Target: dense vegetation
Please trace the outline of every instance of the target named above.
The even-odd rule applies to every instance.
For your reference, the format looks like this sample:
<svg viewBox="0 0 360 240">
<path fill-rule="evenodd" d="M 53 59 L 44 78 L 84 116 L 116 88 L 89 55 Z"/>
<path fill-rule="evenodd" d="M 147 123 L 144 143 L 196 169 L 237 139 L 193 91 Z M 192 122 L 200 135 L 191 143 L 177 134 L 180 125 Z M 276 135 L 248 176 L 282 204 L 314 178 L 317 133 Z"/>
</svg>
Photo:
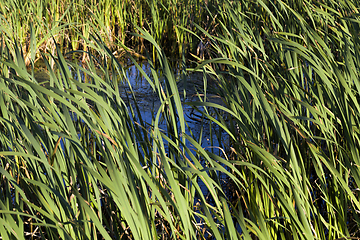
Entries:
<svg viewBox="0 0 360 240">
<path fill-rule="evenodd" d="M 244 1 L 217 0 L 159 1 L 62 0 L 50 1 L 1 0 L 0 9 L 0 233 L 2 239 L 304 239 L 360 239 L 359 191 L 360 181 L 360 80 L 359 76 L 360 46 L 360 15 L 357 1 Z M 151 124 L 143 122 L 137 103 L 129 104 L 136 96 L 131 90 L 128 95 L 120 94 L 120 87 L 129 80 L 120 58 L 121 54 L 130 58 L 150 84 L 162 106 L 155 108 Z M 211 139 L 218 139 L 219 146 L 203 149 L 201 139 L 192 135 L 184 114 L 184 105 L 193 107 L 201 121 L 200 131 Z M 191 73 L 196 71 L 203 75 L 203 84 L 197 88 L 197 100 L 189 102 L 186 91 L 178 89 L 179 84 L 186 84 Z M 39 60 L 44 62 L 49 79 L 42 82 L 35 78 L 36 64 Z M 151 77 L 142 71 L 133 56 L 146 58 L 151 67 Z M 169 61 L 168 55 L 181 59 L 177 65 L 178 77 Z M 209 95 L 221 98 L 221 103 L 212 101 Z M 159 78 L 159 70 L 165 79 Z"/>
</svg>

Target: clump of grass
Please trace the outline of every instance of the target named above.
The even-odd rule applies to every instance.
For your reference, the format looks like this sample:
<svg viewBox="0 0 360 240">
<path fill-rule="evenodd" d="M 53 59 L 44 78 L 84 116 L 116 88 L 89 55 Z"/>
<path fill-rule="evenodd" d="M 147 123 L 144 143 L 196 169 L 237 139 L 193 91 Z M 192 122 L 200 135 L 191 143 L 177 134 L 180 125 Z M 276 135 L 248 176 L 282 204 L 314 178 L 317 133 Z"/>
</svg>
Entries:
<svg viewBox="0 0 360 240">
<path fill-rule="evenodd" d="M 135 8 L 139 15 L 133 15 L 135 36 L 148 46 L 152 75 L 148 76 L 139 68 L 161 103 L 155 110 L 151 125 L 144 124 L 137 103 L 129 104 L 119 90 L 119 79 L 128 82 L 125 72 L 111 49 L 112 40 L 99 33 L 96 37 L 85 34 L 98 29 L 95 21 L 78 37 L 84 44 L 85 66 L 63 55 L 61 37 L 67 34 L 54 35 L 55 29 L 72 30 L 58 21 L 48 34 L 54 36 L 52 51 L 41 52 L 42 40 L 37 40 L 38 23 L 32 19 L 28 32 L 16 34 L 29 37 L 26 49 L 12 35 L 12 25 L 1 25 L 0 70 L 0 221 L 0 236 L 9 239 L 35 237 L 73 239 L 212 239 L 359 239 L 359 134 L 358 28 L 358 10 L 352 2 L 341 5 L 335 1 L 273 2 L 259 0 L 255 2 L 239 1 L 215 1 L 203 8 L 186 6 L 189 12 L 199 12 L 200 16 L 209 16 L 206 23 L 194 17 L 194 28 L 188 28 L 190 16 L 183 17 L 176 36 L 189 36 L 203 40 L 198 58 L 199 64 L 194 70 L 203 73 L 204 87 L 198 95 L 199 101 L 189 103 L 204 121 L 201 128 L 210 128 L 210 138 L 227 134 L 231 143 L 220 142 L 220 152 L 202 148 L 200 139 L 190 136 L 183 108 L 183 100 L 164 50 L 158 44 L 172 19 L 181 7 L 175 2 L 148 2 L 152 7 L 145 10 L 141 2 Z M 48 82 L 38 82 L 34 75 L 34 65 L 26 66 L 40 56 L 45 62 L 50 78 Z M 110 3 L 87 2 L 89 12 L 94 7 L 116 10 Z M 102 30 L 113 31 L 114 23 L 97 15 Z M 210 102 L 208 86 L 216 86 L 213 90 L 222 100 L 222 104 Z M 155 66 L 156 61 L 164 75 L 164 82 L 160 82 Z M 57 19 L 65 19 L 72 10 L 70 5 Z M 182 69 L 180 79 L 187 80 L 186 70 Z M 87 80 L 75 78 L 83 74 L 87 75 Z M 182 67 L 189 63 L 184 55 Z M 159 119 L 165 119 L 164 130 Z M 123 7 L 134 2 L 123 2 Z M 162 11 L 170 14 L 163 18 Z"/>
<path fill-rule="evenodd" d="M 342 239 L 359 237 L 359 205 L 357 189 L 359 184 L 358 173 L 359 146 L 358 115 L 359 109 L 358 72 L 357 67 L 359 50 L 357 46 L 358 9 L 352 4 L 342 6 L 332 1 L 298 3 L 257 1 L 258 5 L 251 3 L 226 1 L 214 20 L 220 27 L 215 35 L 208 34 L 210 60 L 204 61 L 197 69 L 203 69 L 219 83 L 218 93 L 224 100 L 226 108 L 213 104 L 205 104 L 219 109 L 217 124 L 230 134 L 233 143 L 227 147 L 231 162 L 241 172 L 238 178 L 242 178 L 246 188 L 237 188 L 232 184 L 233 200 L 232 215 L 241 226 L 244 236 L 266 239 L 287 239 L 291 238 L 304 239 Z"/>
<path fill-rule="evenodd" d="M 217 226 L 224 225 L 224 220 L 219 218 L 226 209 L 226 202 L 215 171 L 227 171 L 204 151 L 195 153 L 189 149 L 187 142 L 199 148 L 199 144 L 191 137 L 186 134 L 186 123 L 182 108 L 181 98 L 176 85 L 175 77 L 163 52 L 146 31 L 139 29 L 146 39 L 154 43 L 165 78 L 165 85 L 161 85 L 154 67 L 152 79 L 146 76 L 162 104 L 157 110 L 150 128 L 146 127 L 136 105 L 127 105 L 119 90 L 119 79 L 128 81 L 123 68 L 100 39 L 92 38 L 97 45 L 97 58 L 90 54 L 85 69 L 76 61 L 66 60 L 58 46 L 56 55 L 42 54 L 50 78 L 48 82 L 38 82 L 33 73 L 34 69 L 27 71 L 24 56 L 16 43 L 9 40 L 1 48 L 1 113 L 0 117 L 1 137 L 0 152 L 1 160 L 0 167 L 1 181 L 0 218 L 4 225 L 0 229 L 1 236 L 9 239 L 16 238 L 23 239 L 31 236 L 51 239 L 59 236 L 63 239 L 86 238 L 117 239 L 141 239 L 176 238 L 197 239 L 212 235 L 225 236 Z M 198 178 L 208 189 L 216 206 L 204 194 Z M 166 119 L 167 129 L 159 129 L 160 117 Z M 79 79 L 74 76 L 86 74 L 88 80 Z M 221 214 L 215 220 L 213 214 Z M 212 165 L 215 169 L 206 169 Z M 102 66 L 101 70 L 94 66 Z"/>
<path fill-rule="evenodd" d="M 71 1 L 28 1 L 24 2 L 11 0 L 5 0 L 0 7 L 0 21 L 3 31 L 7 31 L 10 36 L 16 39 L 25 55 L 26 63 L 29 64 L 30 32 L 38 39 L 37 47 L 44 51 L 48 51 L 53 54 L 55 50 L 55 42 L 61 49 L 80 50 L 86 51 L 92 49 L 86 39 L 90 39 L 90 35 L 96 32 L 103 40 L 116 56 L 121 57 L 126 52 L 132 52 L 138 57 L 150 46 L 145 46 L 141 37 L 135 37 L 131 32 L 137 32 L 136 25 L 144 28 L 151 32 L 155 40 L 166 49 L 167 53 L 176 56 L 179 60 L 184 51 L 193 51 L 199 42 L 184 29 L 196 30 L 193 22 L 206 23 L 205 7 L 211 7 L 216 2 L 199 0 L 183 1 L 144 0 L 136 1 L 127 0 L 123 1 L 85 1 L 81 0 Z"/>
</svg>

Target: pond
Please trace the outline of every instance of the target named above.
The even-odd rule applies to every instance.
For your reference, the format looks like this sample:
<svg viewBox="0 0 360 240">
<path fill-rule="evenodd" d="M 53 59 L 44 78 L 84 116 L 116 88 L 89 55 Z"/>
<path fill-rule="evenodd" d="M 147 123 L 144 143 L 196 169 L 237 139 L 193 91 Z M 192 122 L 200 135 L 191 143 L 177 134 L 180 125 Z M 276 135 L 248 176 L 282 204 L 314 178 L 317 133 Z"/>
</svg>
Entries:
<svg viewBox="0 0 360 240">
<path fill-rule="evenodd" d="M 210 119 L 202 118 L 201 113 L 186 103 L 199 101 L 204 99 L 204 84 L 203 73 L 195 72 L 190 73 L 182 80 L 178 70 L 174 72 L 181 99 L 184 113 L 184 117 L 187 124 L 186 134 L 193 137 L 201 146 L 205 150 L 213 152 L 221 157 L 224 153 L 223 149 L 229 145 L 229 136 L 215 124 L 209 124 Z M 127 81 L 119 78 L 119 87 L 120 95 L 129 107 L 137 105 L 140 115 L 135 114 L 136 122 L 140 117 L 148 130 L 152 125 L 156 114 L 161 105 L 160 99 L 144 76 L 145 73 L 150 79 L 152 75 L 151 66 L 145 61 L 138 63 L 143 72 L 142 74 L 137 66 L 128 61 L 124 67 Z M 206 101 L 214 103 L 219 105 L 223 105 L 222 99 L 210 90 L 212 89 L 207 86 Z M 45 82 L 49 80 L 49 76 L 43 67 L 38 67 L 34 75 L 38 82 Z M 160 119 L 159 124 L 160 131 L 166 132 L 167 127 L 165 119 Z M 188 140 L 185 145 L 191 150 L 194 155 L 196 154 L 195 147 L 193 147 Z M 157 71 L 159 81 L 164 83 L 164 77 L 161 71 Z M 199 181 L 205 196 L 208 192 L 207 188 Z M 204 111 L 204 107 L 198 107 L 198 110 Z M 211 112 L 213 111 L 209 107 L 207 110 Z M 74 78 L 77 78 L 77 74 L 74 74 Z M 81 74 L 83 82 L 84 75 Z M 212 115 L 216 118 L 214 111 Z M 165 140 L 165 147 L 167 145 Z"/>
<path fill-rule="evenodd" d="M 188 74 L 186 81 L 180 79 L 180 74 L 175 73 L 178 89 L 182 100 L 185 119 L 189 127 L 188 131 L 186 133 L 190 135 L 190 130 L 194 136 L 195 140 L 200 138 L 200 129 L 203 129 L 202 138 L 202 147 L 204 148 L 219 147 L 220 144 L 217 138 L 210 139 L 210 130 L 208 126 L 208 120 L 204 119 L 201 119 L 201 114 L 195 110 L 189 105 L 185 104 L 190 102 L 199 101 L 199 96 L 203 99 L 203 82 L 202 73 L 195 73 Z M 140 72 L 135 65 L 127 67 L 127 76 L 132 89 L 134 91 L 136 100 L 140 110 L 142 119 L 148 124 L 151 125 L 154 113 L 159 109 L 161 102 L 157 95 L 153 91 L 151 86 Z M 223 104 L 221 98 L 215 94 L 211 93 L 207 93 L 207 101 L 221 105 Z M 140 66 L 149 77 L 151 73 L 149 64 L 144 62 Z M 122 95 L 125 95 L 131 91 L 128 85 L 124 84 L 122 91 Z M 164 120 L 159 126 L 160 127 L 166 128 Z M 159 80 L 163 79 L 162 75 L 159 71 Z M 224 141 L 229 140 L 224 135 Z M 185 98 L 183 94 L 184 90 L 186 93 Z M 203 108 L 199 108 L 200 111 L 204 110 Z M 217 132 L 221 130 L 215 128 Z"/>
<path fill-rule="evenodd" d="M 185 103 L 199 101 L 199 97 L 203 99 L 204 98 L 203 89 L 203 74 L 195 72 L 188 75 L 186 81 L 180 79 L 180 74 L 175 70 L 175 75 L 177 79 L 177 83 L 180 94 L 181 93 L 185 119 L 189 127 L 186 133 L 190 135 L 193 134 L 195 139 L 199 139 L 202 130 L 202 147 L 207 148 L 218 147 L 222 145 L 216 137 L 209 139 L 210 132 L 207 119 L 201 119 L 201 114 L 195 110 L 190 106 Z M 153 118 L 160 106 L 161 102 L 157 95 L 153 90 L 151 86 L 139 70 L 134 64 L 129 64 L 123 68 L 126 69 L 126 76 L 129 82 L 121 81 L 119 88 L 121 95 L 124 99 L 125 102 L 128 97 L 130 100 L 130 104 L 134 104 L 136 102 L 140 111 L 142 120 L 147 124 L 151 125 Z M 38 82 L 44 82 L 49 80 L 49 76 L 44 68 L 38 67 L 34 75 Z M 206 93 L 206 101 L 218 104 L 223 105 L 222 99 L 217 95 L 213 93 Z M 146 61 L 139 64 L 139 65 L 148 76 L 151 76 L 151 66 Z M 164 80 L 162 73 L 158 70 L 158 76 L 160 81 Z M 164 120 L 160 122 L 159 127 L 166 128 Z M 229 140 L 221 131 L 224 143 Z M 131 94 L 131 89 L 134 92 L 135 100 Z M 221 130 L 213 126 L 215 129 L 217 133 Z M 201 106 L 199 110 L 204 110 Z M 42 66 L 41 62 L 38 66 Z"/>
</svg>

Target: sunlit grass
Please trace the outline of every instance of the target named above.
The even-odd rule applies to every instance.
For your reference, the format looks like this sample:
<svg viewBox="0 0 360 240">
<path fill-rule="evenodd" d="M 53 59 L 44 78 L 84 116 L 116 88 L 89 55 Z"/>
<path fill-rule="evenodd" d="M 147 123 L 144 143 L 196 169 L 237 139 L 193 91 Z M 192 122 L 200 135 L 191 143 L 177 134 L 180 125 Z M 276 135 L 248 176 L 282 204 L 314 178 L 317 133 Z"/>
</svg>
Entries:
<svg viewBox="0 0 360 240">
<path fill-rule="evenodd" d="M 67 0 L 47 1 L 30 1 L 4 0 L 0 6 L 0 29 L 19 43 L 24 54 L 26 63 L 30 65 L 30 50 L 29 39 L 29 33 L 33 34 L 37 40 L 36 47 L 40 50 L 55 53 L 55 42 L 63 50 L 69 51 L 74 50 L 92 51 L 88 41 L 92 33 L 96 32 L 103 40 L 116 56 L 121 57 L 127 52 L 142 58 L 146 47 L 142 38 L 134 37 L 133 32 L 138 32 L 135 27 L 139 26 L 150 31 L 155 40 L 165 48 L 167 53 L 174 55 L 174 58 L 180 58 L 182 54 L 195 49 L 198 43 L 195 37 L 184 30 L 185 27 L 195 31 L 194 20 L 202 25 L 206 24 L 205 7 L 213 8 L 215 1 L 192 0 L 184 1 L 143 0 L 139 1 L 127 0 L 122 1 L 118 0 L 85 1 L 81 0 L 71 1 Z M 82 58 L 87 58 L 85 53 Z M 34 62 L 37 58 L 31 58 Z"/>
<path fill-rule="evenodd" d="M 2 21 L 10 24 L 1 26 L 0 69 L 0 236 L 4 239 L 52 238 L 76 239 L 359 239 L 359 164 L 359 111 L 359 19 L 357 3 L 328 1 L 288 2 L 271 2 L 259 0 L 255 2 L 239 1 L 217 1 L 209 5 L 185 4 L 190 15 L 179 15 L 184 9 L 178 2 L 160 3 L 123 1 L 123 6 L 133 6 L 138 15 L 124 16 L 124 23 L 94 13 L 94 22 L 83 25 L 82 33 L 75 24 L 84 20 L 85 13 L 73 14 L 74 9 L 85 6 L 88 12 L 99 6 L 121 16 L 129 13 L 114 2 L 82 2 L 69 6 L 60 1 L 46 6 L 63 10 L 51 16 L 40 11 L 32 11 L 53 26 L 48 28 L 36 21 L 34 16 L 24 19 L 27 28 L 14 25 L 17 13 L 2 8 Z M 128 55 L 149 83 L 160 106 L 155 107 L 152 122 L 144 123 L 137 102 L 127 101 L 135 98 L 135 93 L 130 91 L 128 96 L 120 94 L 120 84 L 129 83 L 125 70 L 113 52 L 112 45 L 116 43 L 124 47 L 127 42 L 102 33 L 129 27 L 130 21 L 138 41 L 146 46 L 141 54 L 147 57 L 151 70 L 150 76 Z M 161 44 L 167 42 L 189 49 L 182 41 L 185 35 L 190 39 L 202 39 L 191 59 L 197 59 L 196 68 L 186 69 L 190 64 L 183 54 L 177 79 Z M 202 148 L 201 139 L 192 135 L 184 111 L 185 102 L 196 110 L 202 120 L 200 133 L 210 132 L 209 138 L 228 139 L 211 148 Z M 197 101 L 186 102 L 186 92 L 178 90 L 178 79 L 185 81 L 192 70 L 203 74 L 203 86 L 198 88 Z M 72 30 L 80 42 L 70 41 L 74 50 L 82 43 L 83 62 L 70 58 L 63 38 Z M 44 61 L 49 80 L 38 82 L 34 75 L 34 62 L 38 57 Z M 215 102 L 209 96 L 210 92 L 222 100 Z M 176 29 L 175 35 L 164 37 L 170 30 Z M 198 12 L 202 13 L 190 20 L 192 12 Z M 28 13 L 26 8 L 20 8 L 18 12 Z M 164 78 L 158 78 L 158 67 Z M 33 3 L 33 10 L 42 7 Z M 75 77 L 86 74 L 86 79 Z"/>
</svg>

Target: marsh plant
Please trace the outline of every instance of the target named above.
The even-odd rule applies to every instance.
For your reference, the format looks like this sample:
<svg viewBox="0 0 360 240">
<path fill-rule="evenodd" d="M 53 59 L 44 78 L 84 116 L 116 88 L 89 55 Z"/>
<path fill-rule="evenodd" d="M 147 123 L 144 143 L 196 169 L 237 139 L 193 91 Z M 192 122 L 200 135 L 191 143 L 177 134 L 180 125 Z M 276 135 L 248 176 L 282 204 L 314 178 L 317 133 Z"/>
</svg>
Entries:
<svg viewBox="0 0 360 240">
<path fill-rule="evenodd" d="M 195 36 L 188 33 L 185 29 L 197 31 L 193 23 L 196 22 L 205 28 L 209 27 L 206 9 L 211 8 L 217 3 L 213 0 L 207 1 L 201 0 L 183 1 L 173 0 L 169 1 L 165 0 L 92 0 L 88 1 L 80 0 L 31 1 L 17 0 L 3 0 L 0 5 L 0 28 L 4 31 L 13 36 L 20 45 L 24 53 L 30 50 L 29 40 L 32 33 L 36 40 L 36 47 L 43 51 L 48 51 L 54 53 L 57 45 L 64 51 L 92 51 L 90 36 L 93 33 L 97 33 L 117 57 L 123 56 L 126 52 L 140 58 L 144 58 L 143 54 L 145 49 L 150 47 L 145 45 L 144 39 L 133 34 L 139 34 L 137 26 L 148 30 L 156 41 L 164 46 L 167 53 L 172 55 L 176 58 L 180 58 L 182 54 L 195 49 L 199 43 Z M 25 62 L 29 64 L 30 56 L 25 54 Z M 157 54 L 154 48 L 152 55 Z M 39 58 L 32 58 L 33 62 Z M 88 57 L 84 53 L 83 58 Z"/>
<path fill-rule="evenodd" d="M 173 2 L 155 4 L 143 1 L 104 2 L 96 1 L 66 5 L 64 1 L 54 2 L 52 18 L 57 20 L 45 28 L 39 19 L 51 19 L 45 9 L 52 6 L 50 2 L 43 5 L 28 1 L 33 8 L 31 21 L 16 15 L 28 9 L 16 1 L 7 1 L 1 7 L 1 21 L 9 23 L 0 25 L 0 234 L 3 239 L 284 239 L 360 239 L 359 198 L 360 173 L 359 138 L 360 87 L 359 74 L 360 46 L 358 1 L 227 1 L 199 1 Z M 120 6 L 132 6 L 138 14 L 132 29 L 139 42 L 145 44 L 142 54 L 147 60 L 152 73 L 145 73 L 133 57 L 131 47 L 123 49 L 147 81 L 160 104 L 154 107 L 151 122 L 143 119 L 123 65 L 114 53 L 112 44 L 126 45 L 126 39 L 121 44 L 102 32 L 121 31 L 123 23 L 97 15 L 97 22 L 83 25 L 86 31 L 82 33 L 73 24 L 88 15 L 74 9 L 83 8 L 93 15 L 92 4 L 120 15 L 129 13 Z M 192 51 L 187 44 L 175 45 L 192 54 L 183 56 L 177 71 L 180 75 L 176 77 L 167 57 L 164 40 L 175 44 L 181 34 L 196 42 Z M 184 113 L 185 106 L 192 106 L 202 126 L 197 130 L 219 144 L 204 148 L 201 137 L 196 137 Z M 79 42 L 88 44 L 78 50 L 85 57 L 81 63 L 70 56 L 75 48 L 68 50 L 60 40 L 75 31 Z M 203 81 L 189 103 L 186 89 L 179 90 L 178 86 L 189 81 L 191 72 L 201 74 Z M 34 62 L 38 57 L 42 60 L 49 78 L 45 81 L 38 81 Z M 174 15 L 173 9 L 178 7 L 200 15 Z M 176 35 L 168 36 L 167 26 L 176 26 Z M 119 94 L 122 84 L 129 84 L 127 94 Z M 10 11 L 10 6 L 21 6 L 18 11 Z M 210 93 L 222 101 L 212 101 Z M 49 43 L 53 44 L 51 50 L 43 46 Z M 77 44 L 73 35 L 70 44 Z"/>
</svg>

